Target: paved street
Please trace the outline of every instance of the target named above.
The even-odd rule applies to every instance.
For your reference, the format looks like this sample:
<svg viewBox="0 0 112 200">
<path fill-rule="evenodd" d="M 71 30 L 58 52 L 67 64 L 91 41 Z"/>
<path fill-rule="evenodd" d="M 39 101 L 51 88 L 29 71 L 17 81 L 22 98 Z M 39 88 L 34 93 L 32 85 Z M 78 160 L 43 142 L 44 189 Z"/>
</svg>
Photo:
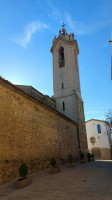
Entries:
<svg viewBox="0 0 112 200">
<path fill-rule="evenodd" d="M 42 171 L 31 175 L 32 179 L 32 184 L 24 188 L 20 189 L 13 189 L 13 182 L 7 183 L 3 185 L 0 186 L 0 200 L 112 200 L 112 161 L 95 161 L 95 162 L 83 164 L 76 163 L 74 168 L 67 168 L 65 164 L 61 167 L 62 169 L 60 173 L 54 174 L 50 174 L 48 169 Z"/>
</svg>

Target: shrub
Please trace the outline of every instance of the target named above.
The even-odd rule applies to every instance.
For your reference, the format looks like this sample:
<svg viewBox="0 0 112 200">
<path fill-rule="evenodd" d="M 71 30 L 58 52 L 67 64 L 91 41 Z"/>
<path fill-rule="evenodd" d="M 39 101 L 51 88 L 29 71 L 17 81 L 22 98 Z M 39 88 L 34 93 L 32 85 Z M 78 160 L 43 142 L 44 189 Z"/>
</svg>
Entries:
<svg viewBox="0 0 112 200">
<path fill-rule="evenodd" d="M 70 154 L 68 156 L 68 162 L 71 163 L 73 162 L 73 156 L 74 155 Z"/>
<path fill-rule="evenodd" d="M 56 160 L 53 158 L 51 158 L 50 165 L 53 167 L 57 166 L 56 165 Z"/>
<path fill-rule="evenodd" d="M 21 164 L 19 170 L 19 175 L 23 178 L 25 178 L 27 176 L 28 172 L 28 168 L 26 164 Z"/>
<path fill-rule="evenodd" d="M 85 159 L 84 158 L 84 154 L 82 152 L 80 155 L 81 160 Z"/>
<path fill-rule="evenodd" d="M 93 156 L 89 153 L 87 154 L 88 162 L 91 162 L 91 157 Z"/>
</svg>

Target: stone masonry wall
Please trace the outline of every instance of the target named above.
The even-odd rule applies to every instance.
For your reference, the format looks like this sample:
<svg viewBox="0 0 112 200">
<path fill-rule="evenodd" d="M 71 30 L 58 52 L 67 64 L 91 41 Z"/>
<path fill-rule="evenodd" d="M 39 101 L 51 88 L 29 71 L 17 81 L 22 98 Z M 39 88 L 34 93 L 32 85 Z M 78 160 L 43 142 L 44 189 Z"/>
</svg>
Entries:
<svg viewBox="0 0 112 200">
<path fill-rule="evenodd" d="M 106 160 L 111 160 L 111 152 L 110 148 L 102 148 L 94 147 L 90 149 L 89 150 L 89 151 L 91 154 L 94 153 L 93 150 L 99 150 L 101 153 L 101 157 L 99 157 L 99 158 L 94 155 L 94 157 L 97 161 L 97 159 Z"/>
<path fill-rule="evenodd" d="M 84 112 L 83 103 L 77 95 L 76 97 L 76 101 L 77 107 L 76 105 L 77 111 L 77 119 L 78 127 L 79 143 L 81 152 L 83 152 L 87 158 L 88 147 L 87 142 L 87 137 L 85 125 L 85 121 Z"/>
<path fill-rule="evenodd" d="M 26 162 L 29 169 L 29 173 L 36 171 L 49 166 L 49 161 L 51 157 L 60 158 L 66 159 L 69 153 L 72 153 L 76 160 L 79 155 L 78 149 L 77 136 L 77 128 L 76 124 L 56 111 L 50 108 L 37 100 L 34 99 L 15 87 L 0 79 L 0 183 L 12 180 L 18 177 L 18 169 L 21 163 Z"/>
</svg>

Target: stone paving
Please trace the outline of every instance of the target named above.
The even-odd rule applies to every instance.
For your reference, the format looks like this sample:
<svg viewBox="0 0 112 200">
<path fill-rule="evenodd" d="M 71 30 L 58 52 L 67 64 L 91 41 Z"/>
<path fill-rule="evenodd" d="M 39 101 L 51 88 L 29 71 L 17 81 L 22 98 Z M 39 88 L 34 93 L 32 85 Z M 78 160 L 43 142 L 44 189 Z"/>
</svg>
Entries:
<svg viewBox="0 0 112 200">
<path fill-rule="evenodd" d="M 32 177 L 32 184 L 24 188 L 20 189 L 14 189 L 13 186 L 13 182 L 7 183 L 0 186 L 0 200 L 112 200 L 112 161 L 94 161 L 96 162 L 82 164 L 78 163 L 75 164 L 75 167 L 71 168 L 67 168 L 66 165 L 61 166 L 61 172 L 56 174 L 51 174 L 49 173 L 49 169 L 44 170 L 40 172 L 33 174 L 29 175 Z"/>
</svg>

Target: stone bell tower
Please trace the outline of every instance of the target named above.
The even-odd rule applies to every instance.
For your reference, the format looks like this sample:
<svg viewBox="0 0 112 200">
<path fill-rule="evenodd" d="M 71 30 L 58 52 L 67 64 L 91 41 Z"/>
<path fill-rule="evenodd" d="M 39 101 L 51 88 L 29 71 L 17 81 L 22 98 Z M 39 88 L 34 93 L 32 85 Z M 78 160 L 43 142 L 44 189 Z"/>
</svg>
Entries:
<svg viewBox="0 0 112 200">
<path fill-rule="evenodd" d="M 79 147 L 82 151 L 82 149 L 87 149 L 87 142 L 85 126 L 85 120 L 83 106 L 83 102 L 81 97 L 80 80 L 79 73 L 78 58 L 79 50 L 77 42 L 78 41 L 74 39 L 74 35 L 73 33 L 69 35 L 66 31 L 63 24 L 62 32 L 61 29 L 59 32 L 59 36 L 54 38 L 53 43 L 51 48 L 51 52 L 53 57 L 53 85 L 54 93 L 53 98 L 55 99 L 56 103 L 56 109 L 74 121 L 78 124 L 78 133 Z"/>
</svg>

